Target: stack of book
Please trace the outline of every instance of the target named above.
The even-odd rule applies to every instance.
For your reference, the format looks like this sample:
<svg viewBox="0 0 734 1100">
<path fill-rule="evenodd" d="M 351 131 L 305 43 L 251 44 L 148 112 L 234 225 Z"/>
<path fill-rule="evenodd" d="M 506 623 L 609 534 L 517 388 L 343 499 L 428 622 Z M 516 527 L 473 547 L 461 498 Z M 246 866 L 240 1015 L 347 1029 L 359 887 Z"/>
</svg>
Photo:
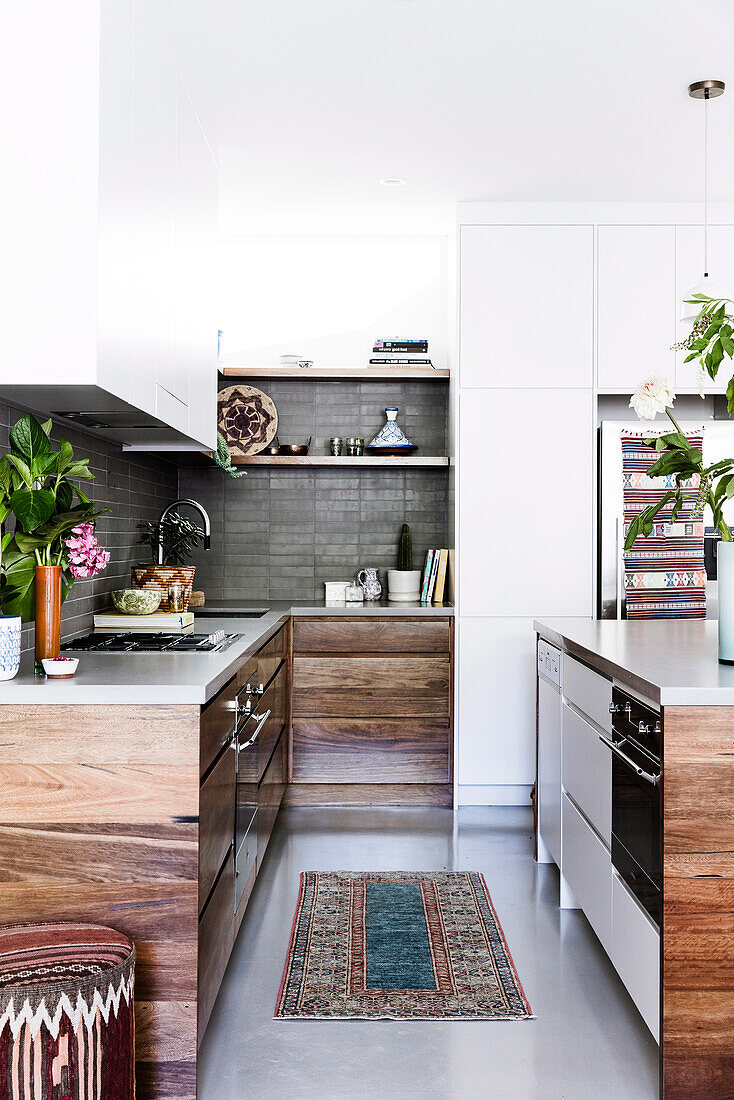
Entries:
<svg viewBox="0 0 734 1100">
<path fill-rule="evenodd" d="M 370 365 L 399 367 L 414 366 L 432 367 L 433 365 L 428 355 L 428 341 L 424 339 L 376 339 L 373 348 L 373 356 L 369 361 Z"/>
<path fill-rule="evenodd" d="M 94 631 L 114 631 L 136 633 L 143 632 L 192 633 L 194 629 L 194 614 L 189 611 L 180 613 L 170 612 L 157 612 L 146 615 L 137 615 L 125 614 L 111 610 L 107 612 L 97 613 L 93 616 Z"/>
<path fill-rule="evenodd" d="M 421 590 L 421 603 L 427 604 L 432 602 L 436 604 L 442 604 L 445 590 L 448 555 L 448 549 L 428 549 L 426 559 Z"/>
</svg>

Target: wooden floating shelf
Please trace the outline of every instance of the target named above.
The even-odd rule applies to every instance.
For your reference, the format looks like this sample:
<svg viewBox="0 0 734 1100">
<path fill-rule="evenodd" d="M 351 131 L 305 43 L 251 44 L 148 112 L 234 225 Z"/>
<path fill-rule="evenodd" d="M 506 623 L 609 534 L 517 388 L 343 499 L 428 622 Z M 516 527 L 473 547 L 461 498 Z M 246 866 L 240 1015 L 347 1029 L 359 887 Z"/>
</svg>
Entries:
<svg viewBox="0 0 734 1100">
<path fill-rule="evenodd" d="M 449 458 L 440 456 L 419 457 L 414 455 L 402 457 L 382 456 L 279 456 L 258 455 L 242 457 L 232 456 L 232 466 L 281 466 L 332 467 L 348 466 L 357 467 L 445 467 L 449 465 Z"/>
<path fill-rule="evenodd" d="M 375 367 L 346 370 L 336 369 L 287 367 L 283 366 L 267 368 L 243 367 L 220 367 L 219 372 L 222 377 L 229 379 L 261 379 L 311 381 L 446 381 L 450 378 L 450 370 L 446 368 L 431 368 L 417 367 L 385 368 Z"/>
</svg>

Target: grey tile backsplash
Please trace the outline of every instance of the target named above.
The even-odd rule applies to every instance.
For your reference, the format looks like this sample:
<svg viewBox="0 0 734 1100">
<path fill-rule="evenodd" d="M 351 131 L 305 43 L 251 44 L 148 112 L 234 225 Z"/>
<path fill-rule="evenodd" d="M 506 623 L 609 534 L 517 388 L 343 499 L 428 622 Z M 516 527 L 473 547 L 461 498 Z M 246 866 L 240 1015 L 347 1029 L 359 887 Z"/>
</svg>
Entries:
<svg viewBox="0 0 734 1100">
<path fill-rule="evenodd" d="M 62 638 L 91 628 L 91 616 L 96 611 L 109 606 L 109 592 L 115 588 L 130 587 L 130 565 L 146 559 L 147 549 L 136 545 L 139 535 L 137 522 L 156 519 L 165 504 L 177 497 L 178 470 L 174 464 L 157 456 L 123 452 L 117 444 L 109 443 L 65 425 L 54 425 L 53 438 L 57 443 L 61 436 L 69 440 L 79 457 L 90 457 L 90 468 L 96 480 L 85 484 L 86 491 L 98 506 L 111 510 L 98 519 L 96 530 L 101 544 L 112 553 L 109 565 L 96 579 L 76 581 L 62 609 Z M 10 428 L 23 414 L 23 410 L 0 402 L 0 449 L 7 449 Z M 34 646 L 33 624 L 23 627 L 23 650 Z"/>
<path fill-rule="evenodd" d="M 411 525 L 416 569 L 422 565 L 427 547 L 447 546 L 448 476 L 447 469 L 248 467 L 247 476 L 234 481 L 217 470 L 193 468 L 180 469 L 180 495 L 196 497 L 208 510 L 212 521 L 212 550 L 197 553 L 197 585 L 212 599 L 268 600 L 324 597 L 324 580 L 350 579 L 363 566 L 377 567 L 385 584 L 384 570 L 396 564 L 398 538 L 403 521 Z M 327 454 L 330 436 L 363 436 L 367 443 L 383 425 L 385 405 L 398 405 L 400 426 L 425 455 L 446 454 L 446 384 L 349 382 L 315 383 L 305 382 L 270 382 L 262 387 L 274 400 L 279 416 L 278 437 L 282 443 L 300 443 L 312 436 L 312 454 Z"/>
<path fill-rule="evenodd" d="M 386 569 L 395 566 L 401 523 L 411 524 L 415 568 L 422 566 L 427 547 L 448 546 L 449 477 L 446 469 L 250 467 L 245 478 L 231 479 L 215 467 L 179 467 L 162 456 L 128 452 L 91 434 L 60 424 L 54 427 L 53 438 L 67 437 L 80 456 L 89 456 L 94 479 L 88 493 L 99 506 L 111 510 L 97 521 L 97 536 L 112 555 L 109 566 L 97 579 L 77 581 L 61 612 L 63 638 L 91 629 L 93 613 L 109 606 L 109 591 L 130 585 L 130 565 L 149 558 L 147 549 L 138 545 L 138 522 L 156 519 L 165 505 L 179 496 L 198 499 L 208 511 L 212 522 L 211 551 L 198 551 L 195 587 L 204 590 L 210 599 L 269 600 L 323 597 L 325 580 L 349 579 L 364 566 L 378 567 L 384 585 Z M 327 383 L 276 382 L 264 386 L 279 410 L 279 437 L 282 443 L 303 442 L 312 435 L 312 454 L 326 454 L 331 435 L 373 437 L 384 423 L 385 405 L 399 405 L 399 424 L 424 455 L 446 454 L 446 384 L 349 382 Z M 24 411 L 0 402 L 0 449 L 7 449 L 9 428 Z M 23 630 L 23 650 L 33 647 L 33 624 Z"/>
</svg>

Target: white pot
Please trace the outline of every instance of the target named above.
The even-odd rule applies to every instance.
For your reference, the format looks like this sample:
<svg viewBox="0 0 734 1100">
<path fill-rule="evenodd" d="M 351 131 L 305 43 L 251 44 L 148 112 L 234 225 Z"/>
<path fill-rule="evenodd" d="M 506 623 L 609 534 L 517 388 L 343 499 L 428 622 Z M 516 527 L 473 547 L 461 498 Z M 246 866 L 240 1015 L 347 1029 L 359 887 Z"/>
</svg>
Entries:
<svg viewBox="0 0 734 1100">
<path fill-rule="evenodd" d="M 21 617 L 0 615 L 0 681 L 12 679 L 18 672 L 20 664 L 21 636 Z"/>
<path fill-rule="evenodd" d="M 422 574 L 422 570 L 407 570 L 387 569 L 388 599 L 392 601 L 416 601 L 420 599 L 420 586 Z"/>
</svg>

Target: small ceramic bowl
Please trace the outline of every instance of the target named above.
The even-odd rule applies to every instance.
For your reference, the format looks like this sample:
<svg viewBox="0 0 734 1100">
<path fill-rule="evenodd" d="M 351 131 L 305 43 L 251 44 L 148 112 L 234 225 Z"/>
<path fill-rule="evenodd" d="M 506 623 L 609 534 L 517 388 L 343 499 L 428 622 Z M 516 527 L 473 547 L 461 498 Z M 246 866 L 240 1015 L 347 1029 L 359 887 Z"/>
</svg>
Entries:
<svg viewBox="0 0 734 1100">
<path fill-rule="evenodd" d="M 79 662 L 78 658 L 59 657 L 51 659 L 43 659 L 42 663 L 47 677 L 50 679 L 65 678 L 69 678 L 73 677 L 77 669 Z"/>
<path fill-rule="evenodd" d="M 111 596 L 114 607 L 121 613 L 133 615 L 145 615 L 154 613 L 160 605 L 162 594 L 153 590 L 143 589 L 124 589 L 112 591 Z"/>
</svg>

